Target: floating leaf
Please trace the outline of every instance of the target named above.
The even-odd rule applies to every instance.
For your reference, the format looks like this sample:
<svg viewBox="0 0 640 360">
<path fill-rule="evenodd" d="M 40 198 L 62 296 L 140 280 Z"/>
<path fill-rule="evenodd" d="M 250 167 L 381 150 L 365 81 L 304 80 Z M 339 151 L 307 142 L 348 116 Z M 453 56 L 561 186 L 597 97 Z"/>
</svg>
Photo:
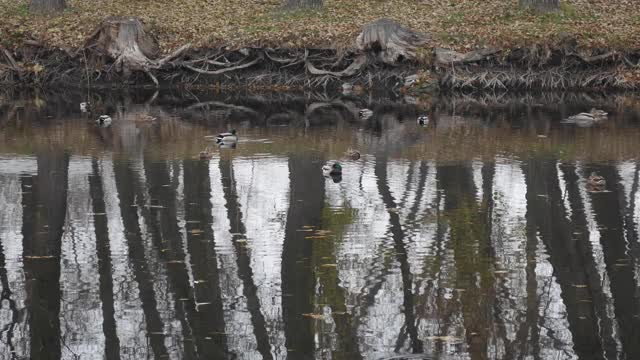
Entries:
<svg viewBox="0 0 640 360">
<path fill-rule="evenodd" d="M 308 317 L 319 320 L 320 319 L 324 319 L 324 315 L 323 314 L 307 313 L 306 314 L 302 314 L 302 316 Z"/>
<path fill-rule="evenodd" d="M 327 237 L 328 236 L 321 235 L 319 236 L 305 236 L 305 239 L 326 239 Z"/>
<path fill-rule="evenodd" d="M 458 342 L 463 341 L 459 338 L 454 336 L 430 336 L 426 338 L 429 340 L 430 340 L 446 342 Z"/>
</svg>

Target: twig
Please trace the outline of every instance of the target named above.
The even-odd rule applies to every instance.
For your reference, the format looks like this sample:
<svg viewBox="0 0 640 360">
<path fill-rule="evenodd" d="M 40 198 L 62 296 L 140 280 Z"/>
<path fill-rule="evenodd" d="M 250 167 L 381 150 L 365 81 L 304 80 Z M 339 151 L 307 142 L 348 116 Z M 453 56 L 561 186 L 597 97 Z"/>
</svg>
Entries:
<svg viewBox="0 0 640 360">
<path fill-rule="evenodd" d="M 221 69 L 210 71 L 212 70 L 205 70 L 196 68 L 189 65 L 185 63 L 181 64 L 184 67 L 191 70 L 202 74 L 213 75 L 218 75 L 223 73 L 237 70 L 250 67 L 254 65 L 259 62 L 262 58 L 261 54 L 257 58 L 250 62 L 240 65 L 228 68 Z"/>
<path fill-rule="evenodd" d="M 0 47 L 0 48 L 7 59 L 10 65 L 14 71 L 19 72 L 21 71 L 15 60 L 9 51 L 3 47 Z"/>
<path fill-rule="evenodd" d="M 626 64 L 627 63 L 629 66 L 634 67 L 640 67 L 640 59 L 637 64 L 633 64 L 633 62 L 632 62 L 625 56 L 623 57 Z"/>
<path fill-rule="evenodd" d="M 191 43 L 187 43 L 172 53 L 161 59 L 155 62 L 156 63 L 152 66 L 155 68 L 159 68 L 163 66 L 169 61 L 177 57 L 182 53 L 191 47 Z"/>
<path fill-rule="evenodd" d="M 154 83 L 157 89 L 158 86 L 159 88 L 159 83 L 156 77 L 150 72 L 149 68 L 145 67 L 143 70 L 151 79 Z"/>
<path fill-rule="evenodd" d="M 316 68 L 310 61 L 306 61 L 306 67 L 309 72 L 314 75 L 332 75 L 338 77 L 352 76 L 358 72 L 365 65 L 367 60 L 365 55 L 361 55 L 354 60 L 348 67 L 341 71 L 337 72 L 324 70 Z"/>
</svg>

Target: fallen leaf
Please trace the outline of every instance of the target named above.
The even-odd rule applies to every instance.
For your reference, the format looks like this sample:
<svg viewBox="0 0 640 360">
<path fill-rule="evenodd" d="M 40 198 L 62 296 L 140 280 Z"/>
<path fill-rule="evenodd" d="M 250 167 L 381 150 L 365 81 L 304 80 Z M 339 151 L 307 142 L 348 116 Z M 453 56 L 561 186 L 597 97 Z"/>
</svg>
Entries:
<svg viewBox="0 0 640 360">
<path fill-rule="evenodd" d="M 323 314 L 307 313 L 306 314 L 302 314 L 302 316 L 308 317 L 319 320 L 320 319 L 324 319 L 324 315 Z"/>
</svg>

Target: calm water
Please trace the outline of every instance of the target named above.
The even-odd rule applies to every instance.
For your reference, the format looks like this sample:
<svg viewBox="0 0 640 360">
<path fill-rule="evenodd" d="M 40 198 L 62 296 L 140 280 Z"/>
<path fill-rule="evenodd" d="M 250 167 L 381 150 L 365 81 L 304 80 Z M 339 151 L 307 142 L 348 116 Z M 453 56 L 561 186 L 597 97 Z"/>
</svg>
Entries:
<svg viewBox="0 0 640 360">
<path fill-rule="evenodd" d="M 158 93 L 92 93 L 91 99 L 98 111 L 113 115 L 113 127 L 97 130 L 78 109 L 87 96 L 73 93 L 5 93 L 0 96 L 0 359 L 143 359 L 640 359 L 640 246 L 639 242 L 640 100 L 620 95 L 597 96 L 441 97 L 420 100 L 369 95 L 196 94 L 169 90 Z M 236 149 L 213 149 L 212 159 L 200 160 L 197 154 L 210 143 L 204 137 L 232 127 L 237 128 L 241 138 Z M 602 125 L 584 129 L 559 123 L 564 117 L 595 107 L 606 109 L 611 117 Z M 339 158 L 345 169 L 340 183 L 322 177 L 322 164 Z M 606 192 L 589 193 L 585 185 L 592 170 L 606 178 Z M 427 128 L 416 126 L 416 114 L 428 112 L 434 120 Z M 369 121 L 357 120 L 357 110 L 365 106 L 375 110 Z M 360 149 L 363 158 L 349 161 L 343 154 L 350 147 Z"/>
</svg>

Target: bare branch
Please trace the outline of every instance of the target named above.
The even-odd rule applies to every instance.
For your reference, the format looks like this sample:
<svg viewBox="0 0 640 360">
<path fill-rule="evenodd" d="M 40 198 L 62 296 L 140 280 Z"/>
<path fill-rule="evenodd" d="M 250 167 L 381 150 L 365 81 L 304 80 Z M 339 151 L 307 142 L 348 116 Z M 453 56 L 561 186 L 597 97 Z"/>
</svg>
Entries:
<svg viewBox="0 0 640 360">
<path fill-rule="evenodd" d="M 191 47 L 191 43 L 187 43 L 172 53 L 161 59 L 155 62 L 154 68 L 159 68 L 161 67 L 169 61 L 175 58 L 176 58 L 185 51 L 189 49 Z"/>
<path fill-rule="evenodd" d="M 218 75 L 223 73 L 237 70 L 250 67 L 254 65 L 259 62 L 262 58 L 261 54 L 260 56 L 250 62 L 232 67 L 215 70 L 205 70 L 193 67 L 185 63 L 181 64 L 184 67 L 191 70 L 202 74 L 213 75 Z"/>
<path fill-rule="evenodd" d="M 316 75 L 331 75 L 337 77 L 353 76 L 359 71 L 360 71 L 367 61 L 366 56 L 361 55 L 355 59 L 348 67 L 341 71 L 337 72 L 319 69 L 314 66 L 310 61 L 306 61 L 306 65 L 307 69 L 311 74 Z"/>
</svg>

